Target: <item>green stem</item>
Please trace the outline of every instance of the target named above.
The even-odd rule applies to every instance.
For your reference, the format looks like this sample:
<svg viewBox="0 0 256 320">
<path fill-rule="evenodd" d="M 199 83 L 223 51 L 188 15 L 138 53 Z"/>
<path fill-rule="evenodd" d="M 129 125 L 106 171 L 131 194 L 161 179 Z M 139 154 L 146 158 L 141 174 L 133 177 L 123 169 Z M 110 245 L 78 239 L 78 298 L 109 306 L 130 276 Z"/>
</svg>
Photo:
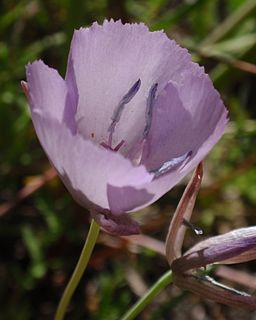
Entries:
<svg viewBox="0 0 256 320">
<path fill-rule="evenodd" d="M 60 302 L 57 309 L 54 320 L 62 320 L 64 317 L 67 308 L 74 292 L 86 268 L 90 258 L 98 236 L 100 228 L 98 224 L 93 220 L 92 220 L 90 228 L 85 244 L 83 248 L 78 262 L 70 280 L 64 292 Z"/>
<path fill-rule="evenodd" d="M 160 292 L 163 289 L 172 282 L 172 272 L 173 271 L 169 270 L 165 273 L 145 294 L 133 307 L 131 307 L 121 319 L 122 320 L 133 320 Z"/>
</svg>

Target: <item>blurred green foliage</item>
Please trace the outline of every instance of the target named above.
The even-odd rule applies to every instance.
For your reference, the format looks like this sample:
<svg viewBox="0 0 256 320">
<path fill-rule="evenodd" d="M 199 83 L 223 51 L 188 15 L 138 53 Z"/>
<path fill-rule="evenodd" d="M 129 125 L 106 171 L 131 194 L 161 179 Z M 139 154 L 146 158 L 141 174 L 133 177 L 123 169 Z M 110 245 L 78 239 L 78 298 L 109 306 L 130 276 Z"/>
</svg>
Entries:
<svg viewBox="0 0 256 320">
<path fill-rule="evenodd" d="M 205 183 L 198 199 L 194 219 L 205 231 L 206 235 L 218 234 L 233 228 L 256 224 L 256 83 L 255 79 L 256 47 L 256 0 L 172 0 L 96 0 L 92 1 L 52 0 L 1 0 L 0 7 L 0 142 L 1 151 L 0 174 L 0 256 L 0 316 L 2 320 L 52 319 L 58 301 L 77 260 L 88 228 L 88 214 L 74 203 L 58 179 L 53 179 L 29 197 L 13 206 L 12 210 L 4 210 L 4 206 L 18 200 L 17 194 L 35 176 L 39 177 L 48 168 L 49 164 L 36 138 L 30 119 L 25 97 L 21 91 L 19 83 L 25 76 L 25 65 L 30 61 L 41 58 L 49 65 L 54 66 L 64 76 L 70 41 L 74 28 L 90 25 L 95 20 L 101 22 L 106 18 L 121 19 L 125 22 L 144 22 L 153 30 L 163 28 L 170 37 L 191 50 L 194 60 L 205 66 L 230 111 L 230 125 L 225 136 L 208 157 L 206 163 Z M 107 236 L 101 239 L 86 275 L 74 297 L 67 319 L 116 320 L 137 298 L 134 283 L 128 276 L 129 267 L 139 273 L 143 285 L 148 286 L 168 268 L 166 261 L 154 252 L 150 254 L 146 250 L 115 245 L 116 239 Z M 140 319 L 183 319 L 199 308 L 207 319 L 217 319 L 216 314 L 221 314 L 223 319 L 232 319 L 232 309 L 214 305 L 173 289 L 169 288 L 156 302 L 145 310 Z M 184 185 L 177 187 L 156 204 L 138 214 L 146 233 L 164 241 L 170 215 L 174 210 Z M 248 272 L 256 272 L 255 265 L 247 263 L 243 268 Z M 197 241 L 191 234 L 186 241 L 186 246 Z M 252 319 L 250 314 L 243 312 L 240 319 Z M 194 319 L 200 319 L 195 312 Z"/>
</svg>

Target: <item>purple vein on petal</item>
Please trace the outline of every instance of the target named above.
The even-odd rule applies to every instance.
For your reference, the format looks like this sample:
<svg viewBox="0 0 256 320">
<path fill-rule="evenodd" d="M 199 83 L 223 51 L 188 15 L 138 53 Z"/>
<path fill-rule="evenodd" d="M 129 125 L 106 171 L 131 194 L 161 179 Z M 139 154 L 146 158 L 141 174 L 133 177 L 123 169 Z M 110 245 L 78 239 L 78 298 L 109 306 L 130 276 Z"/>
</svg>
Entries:
<svg viewBox="0 0 256 320">
<path fill-rule="evenodd" d="M 151 173 L 154 173 L 155 177 L 156 178 L 168 172 L 173 169 L 178 168 L 176 167 L 184 163 L 184 161 L 188 159 L 192 154 L 192 151 L 189 151 L 183 155 L 172 159 L 165 162 L 160 167 L 156 169 L 151 171 Z"/>
<path fill-rule="evenodd" d="M 201 184 L 203 173 L 203 166 L 201 162 L 197 167 L 184 192 L 175 212 L 170 224 L 168 234 L 166 240 L 166 256 L 169 263 L 171 266 L 172 261 L 177 258 L 181 256 L 181 249 L 185 234 L 186 228 L 183 223 L 185 218 L 186 221 L 190 221 L 197 195 L 199 191 Z"/>
<path fill-rule="evenodd" d="M 121 115 L 124 109 L 125 105 L 129 103 L 136 94 L 140 88 L 141 84 L 141 80 L 139 78 L 130 89 L 123 97 L 115 110 L 111 118 L 112 122 L 109 127 L 108 129 L 109 135 L 109 145 L 111 146 L 112 139 L 113 133 L 115 129 L 116 124 L 118 123 L 121 117 Z"/>
<path fill-rule="evenodd" d="M 149 92 L 149 95 L 147 99 L 146 119 L 146 125 L 144 129 L 143 136 L 144 139 L 146 139 L 150 129 L 152 123 L 153 109 L 154 104 L 156 95 L 156 93 L 158 85 L 156 82 L 151 88 Z"/>
</svg>

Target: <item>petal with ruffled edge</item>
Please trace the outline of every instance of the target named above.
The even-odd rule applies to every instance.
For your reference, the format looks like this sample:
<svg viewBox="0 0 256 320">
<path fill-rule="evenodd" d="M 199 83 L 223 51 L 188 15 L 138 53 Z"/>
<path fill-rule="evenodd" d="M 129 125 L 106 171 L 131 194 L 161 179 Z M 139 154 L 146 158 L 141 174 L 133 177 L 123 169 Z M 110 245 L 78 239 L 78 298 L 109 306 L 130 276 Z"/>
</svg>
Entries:
<svg viewBox="0 0 256 320">
<path fill-rule="evenodd" d="M 111 118 L 115 109 L 122 99 L 137 81 L 141 79 L 141 86 L 136 94 L 124 109 L 119 122 L 116 126 L 113 138 L 113 146 L 117 145 L 122 140 L 126 141 L 119 152 L 127 155 L 134 144 L 142 135 L 145 125 L 146 102 L 150 89 L 154 83 L 158 83 L 158 90 L 162 90 L 170 79 L 177 82 L 181 81 L 181 75 L 184 70 L 197 68 L 197 65 L 191 62 L 191 58 L 186 49 L 182 49 L 174 41 L 169 39 L 162 31 L 150 32 L 144 24 L 123 24 L 119 21 L 105 21 L 102 26 L 95 23 L 89 28 L 82 28 L 75 31 L 72 42 L 66 79 L 75 78 L 79 96 L 76 118 L 79 130 L 88 139 L 91 135 L 98 144 L 108 140 L 108 129 L 111 123 Z"/>
</svg>

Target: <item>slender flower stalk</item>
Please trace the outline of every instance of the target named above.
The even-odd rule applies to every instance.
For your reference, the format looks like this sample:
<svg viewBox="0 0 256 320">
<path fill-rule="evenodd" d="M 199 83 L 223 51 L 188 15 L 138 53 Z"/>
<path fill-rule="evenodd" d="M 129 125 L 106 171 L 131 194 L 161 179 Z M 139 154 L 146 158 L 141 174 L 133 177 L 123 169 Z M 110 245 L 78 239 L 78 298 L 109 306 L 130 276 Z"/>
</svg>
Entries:
<svg viewBox="0 0 256 320">
<path fill-rule="evenodd" d="M 78 262 L 70 280 L 64 292 L 56 312 L 54 320 L 60 320 L 64 319 L 64 316 L 67 308 L 74 292 L 87 266 L 99 234 L 100 226 L 93 220 L 92 220 L 90 228 L 85 244 L 83 248 Z"/>
<path fill-rule="evenodd" d="M 170 284 L 172 283 L 172 271 L 168 270 L 165 274 L 158 279 L 155 283 L 141 298 L 136 304 L 129 309 L 121 319 L 122 320 L 131 320 L 135 319 L 136 315 L 137 317 L 141 311 L 150 303 L 151 303 L 154 298 L 165 288 Z"/>
</svg>

